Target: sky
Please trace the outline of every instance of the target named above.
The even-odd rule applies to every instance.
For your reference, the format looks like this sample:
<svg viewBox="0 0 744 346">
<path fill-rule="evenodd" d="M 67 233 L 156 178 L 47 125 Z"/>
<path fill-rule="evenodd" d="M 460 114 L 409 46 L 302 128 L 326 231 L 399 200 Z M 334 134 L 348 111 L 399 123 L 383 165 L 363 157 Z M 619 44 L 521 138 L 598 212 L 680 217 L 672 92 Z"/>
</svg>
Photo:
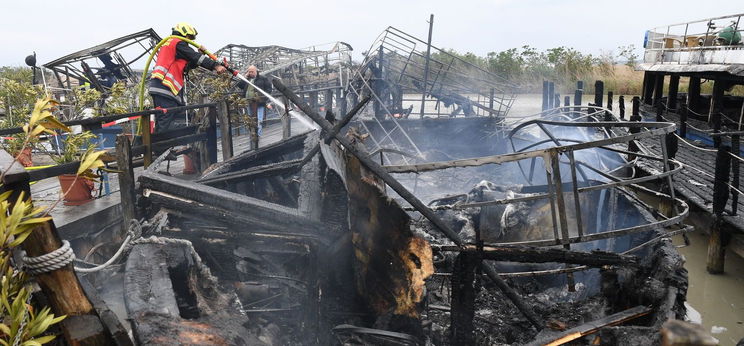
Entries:
<svg viewBox="0 0 744 346">
<path fill-rule="evenodd" d="M 199 30 L 197 41 L 213 51 L 229 43 L 244 44 L 250 46 L 279 45 L 294 48 L 339 41 L 352 44 L 355 60 L 360 60 L 361 54 L 387 26 L 392 26 L 425 40 L 428 30 L 429 15 L 434 13 L 433 45 L 483 55 L 489 52 L 530 45 L 541 50 L 561 46 L 572 47 L 584 53 L 598 54 L 617 50 L 618 46 L 634 44 L 640 54 L 645 30 L 653 27 L 744 12 L 741 0 L 678 0 L 674 1 L 630 0 L 619 1 L 591 0 L 548 1 L 544 0 L 379 0 L 375 1 L 331 0 L 300 1 L 284 0 L 262 2 L 210 0 L 167 2 L 134 0 L 114 1 L 58 1 L 1 1 L 0 10 L 0 66 L 21 66 L 26 55 L 36 52 L 38 64 L 42 64 L 76 51 L 128 34 L 152 27 L 163 37 L 169 34 L 173 24 L 184 21 L 190 23 Z"/>
</svg>

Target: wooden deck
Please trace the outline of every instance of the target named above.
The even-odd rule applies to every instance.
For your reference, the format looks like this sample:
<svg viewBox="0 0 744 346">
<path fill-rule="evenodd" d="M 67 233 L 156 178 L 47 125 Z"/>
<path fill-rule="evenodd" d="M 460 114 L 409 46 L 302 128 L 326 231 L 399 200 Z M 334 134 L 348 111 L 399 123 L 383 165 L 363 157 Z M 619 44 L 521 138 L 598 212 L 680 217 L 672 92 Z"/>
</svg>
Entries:
<svg viewBox="0 0 744 346">
<path fill-rule="evenodd" d="M 106 175 L 101 184 L 96 184 L 96 194 L 101 194 L 91 202 L 78 206 L 68 206 L 59 201 L 50 213 L 63 238 L 71 239 L 88 234 L 94 234 L 110 227 L 119 227 L 119 219 L 121 214 L 118 177 L 116 173 Z M 31 186 L 32 198 L 36 206 L 52 206 L 61 196 L 60 186 L 57 178 L 53 177 L 36 182 Z M 282 137 L 282 127 L 280 123 L 274 121 L 263 128 L 263 134 L 259 139 L 259 148 L 280 141 Z M 249 150 L 249 137 L 244 131 L 233 137 L 233 147 L 235 155 Z M 169 173 L 184 179 L 196 179 L 198 175 L 182 175 L 184 164 L 181 156 L 175 161 L 168 162 Z M 292 120 L 292 134 L 302 133 L 308 129 L 298 121 Z M 222 160 L 222 150 L 218 144 L 218 162 Z M 138 176 L 144 169 L 140 167 L 135 169 L 135 176 Z"/>
</svg>

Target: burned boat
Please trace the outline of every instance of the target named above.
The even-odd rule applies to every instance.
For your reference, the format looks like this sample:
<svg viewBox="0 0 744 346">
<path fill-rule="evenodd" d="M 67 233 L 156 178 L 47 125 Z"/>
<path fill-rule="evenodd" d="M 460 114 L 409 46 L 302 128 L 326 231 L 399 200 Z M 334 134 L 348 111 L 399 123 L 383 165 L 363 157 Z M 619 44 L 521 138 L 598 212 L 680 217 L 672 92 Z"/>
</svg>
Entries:
<svg viewBox="0 0 744 346">
<path fill-rule="evenodd" d="M 195 182 L 164 173 L 171 150 L 163 154 L 139 177 L 139 211 L 147 220 L 141 232 L 134 226 L 132 248 L 125 263 L 89 278 L 122 321 L 130 321 L 135 341 L 150 344 L 201 343 L 226 344 L 517 344 L 575 340 L 584 343 L 644 343 L 656 341 L 661 322 L 683 315 L 686 278 L 682 260 L 667 238 L 686 229 L 681 223 L 688 206 L 669 194 L 647 191 L 638 183 L 661 178 L 671 187 L 671 175 L 680 168 L 665 158 L 635 152 L 631 143 L 643 137 L 662 140 L 675 128 L 671 123 L 597 122 L 597 114 L 608 110 L 583 107 L 555 110 L 520 124 L 505 124 L 504 118 L 480 117 L 436 119 L 352 118 L 369 101 L 368 97 L 333 125 L 278 82 L 275 86 L 323 129 L 306 131 L 269 146 L 237 155 L 211 167 Z M 665 168 L 659 176 L 635 177 L 632 167 L 637 160 L 660 160 Z M 670 205 L 664 214 L 650 207 L 635 194 L 639 189 Z M 384 139 L 396 146 L 369 149 Z"/>
</svg>

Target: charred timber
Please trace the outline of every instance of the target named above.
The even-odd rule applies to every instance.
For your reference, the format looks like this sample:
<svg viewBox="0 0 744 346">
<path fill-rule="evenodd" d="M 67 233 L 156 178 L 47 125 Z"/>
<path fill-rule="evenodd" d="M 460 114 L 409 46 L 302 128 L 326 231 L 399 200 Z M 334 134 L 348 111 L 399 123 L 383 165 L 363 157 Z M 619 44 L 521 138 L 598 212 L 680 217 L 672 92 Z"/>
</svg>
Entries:
<svg viewBox="0 0 744 346">
<path fill-rule="evenodd" d="M 292 230 L 299 229 L 313 229 L 318 230 L 322 229 L 322 225 L 301 215 L 297 209 L 290 208 L 250 197 L 228 192 L 212 187 L 167 176 L 145 170 L 139 179 L 141 188 L 164 193 L 174 196 L 170 199 L 179 199 L 183 201 L 192 201 L 201 205 L 217 207 L 231 213 L 242 215 L 247 218 L 263 224 L 267 227 Z M 185 212 L 192 212 L 188 208 Z"/>
<path fill-rule="evenodd" d="M 343 136 L 336 134 L 335 139 L 371 171 L 377 175 L 389 186 L 440 230 L 457 245 L 461 246 L 465 243 L 459 236 L 430 209 L 386 171 L 382 166 L 370 158 L 365 152 Z M 485 263 L 482 268 L 487 275 L 539 331 L 545 326 L 540 318 L 535 313 L 504 280 L 500 278 L 495 269 Z M 288 89 L 279 81 L 275 79 L 273 83 L 277 90 L 282 93 L 325 130 L 330 132 L 332 128 L 331 124 L 318 114 L 294 93 Z"/>
<path fill-rule="evenodd" d="M 587 252 L 573 251 L 556 248 L 549 248 L 518 246 L 485 246 L 481 254 L 483 259 L 501 261 L 536 263 L 546 263 L 551 262 L 586 265 L 594 267 L 599 267 L 607 265 L 638 266 L 638 260 L 636 256 L 616 254 L 611 252 L 597 251 Z M 469 253 L 478 253 L 476 245 L 466 245 L 463 249 L 455 246 L 442 246 L 438 248 L 443 251 L 457 251 Z"/>
<path fill-rule="evenodd" d="M 248 179 L 248 180 L 262 178 L 296 172 L 301 168 L 302 159 L 298 159 L 296 160 L 292 160 L 258 166 L 209 178 L 205 178 L 198 180 L 199 183 L 208 184 L 212 184 L 220 182 L 227 182 L 239 179 L 243 180 Z"/>
</svg>

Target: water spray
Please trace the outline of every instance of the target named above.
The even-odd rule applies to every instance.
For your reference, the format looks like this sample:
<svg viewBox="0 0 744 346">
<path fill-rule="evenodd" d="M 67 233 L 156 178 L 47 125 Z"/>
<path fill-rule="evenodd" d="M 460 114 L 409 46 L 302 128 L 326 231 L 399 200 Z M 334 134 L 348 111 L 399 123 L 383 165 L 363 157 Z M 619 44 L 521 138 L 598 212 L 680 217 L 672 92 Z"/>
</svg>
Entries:
<svg viewBox="0 0 744 346">
<path fill-rule="evenodd" d="M 165 43 L 172 39 L 178 39 L 187 43 L 195 47 L 201 52 L 222 66 L 235 77 L 245 82 L 267 97 L 271 102 L 283 111 L 287 111 L 283 104 L 275 98 L 263 90 L 257 87 L 250 81 L 234 69 L 229 66 L 226 60 L 220 61 L 216 55 L 210 52 L 205 48 L 194 41 L 177 35 L 171 35 L 161 40 L 153 49 L 147 60 L 142 76 L 139 87 L 139 103 L 138 107 L 140 111 L 144 110 L 144 99 L 145 83 L 150 65 L 155 55 Z M 297 119 L 307 127 L 318 131 L 319 127 L 314 122 L 301 113 L 295 110 L 290 110 L 288 114 Z"/>
</svg>

